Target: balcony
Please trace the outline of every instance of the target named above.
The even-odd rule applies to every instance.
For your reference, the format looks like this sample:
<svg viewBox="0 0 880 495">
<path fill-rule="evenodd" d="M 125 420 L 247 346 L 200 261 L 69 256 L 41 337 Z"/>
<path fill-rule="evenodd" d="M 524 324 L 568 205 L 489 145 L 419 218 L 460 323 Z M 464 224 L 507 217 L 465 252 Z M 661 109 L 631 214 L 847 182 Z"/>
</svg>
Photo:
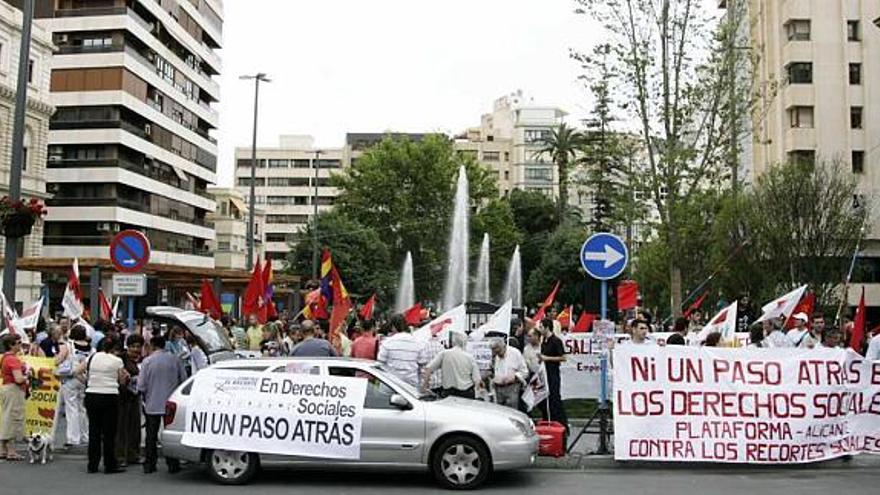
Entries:
<svg viewBox="0 0 880 495">
<path fill-rule="evenodd" d="M 177 221 L 208 228 L 213 228 L 213 223 L 203 219 L 193 217 L 189 218 L 176 215 L 170 215 L 152 211 L 150 205 L 140 202 L 118 197 L 97 197 L 85 198 L 81 197 L 73 198 L 62 198 L 54 197 L 46 201 L 47 206 L 52 207 L 116 207 L 123 208 L 165 218 L 169 220 Z"/>
</svg>

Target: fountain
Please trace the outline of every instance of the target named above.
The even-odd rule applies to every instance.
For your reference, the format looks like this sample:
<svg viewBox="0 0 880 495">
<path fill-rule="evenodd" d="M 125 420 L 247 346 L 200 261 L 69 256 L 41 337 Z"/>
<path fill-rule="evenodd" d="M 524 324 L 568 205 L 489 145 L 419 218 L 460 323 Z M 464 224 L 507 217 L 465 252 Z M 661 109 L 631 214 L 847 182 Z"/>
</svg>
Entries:
<svg viewBox="0 0 880 495">
<path fill-rule="evenodd" d="M 395 313 L 402 313 L 411 307 L 415 304 L 412 258 L 411 253 L 407 251 L 401 272 L 396 299 L 395 308 Z"/>
<path fill-rule="evenodd" d="M 512 307 L 518 308 L 522 308 L 522 277 L 521 266 L 520 247 L 517 245 L 510 260 L 504 294 L 502 301 L 512 300 Z"/>
<path fill-rule="evenodd" d="M 484 233 L 480 250 L 477 267 L 477 272 L 474 291 L 472 298 L 473 300 L 483 302 L 489 302 L 490 300 L 490 241 L 488 233 Z"/>
<path fill-rule="evenodd" d="M 469 235 L 468 230 L 469 196 L 468 181 L 465 168 L 463 165 L 459 171 L 454 202 L 454 210 L 448 248 L 447 274 L 443 296 L 443 309 L 448 310 L 467 301 L 468 271 L 468 249 Z"/>
</svg>

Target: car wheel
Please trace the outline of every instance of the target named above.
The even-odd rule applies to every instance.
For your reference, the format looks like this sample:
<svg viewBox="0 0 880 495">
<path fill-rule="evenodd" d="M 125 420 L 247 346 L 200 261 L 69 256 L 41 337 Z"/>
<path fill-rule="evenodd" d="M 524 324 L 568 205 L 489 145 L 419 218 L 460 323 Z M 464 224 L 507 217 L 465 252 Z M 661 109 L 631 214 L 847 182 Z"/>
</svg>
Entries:
<svg viewBox="0 0 880 495">
<path fill-rule="evenodd" d="M 206 452 L 206 466 L 209 474 L 217 483 L 228 485 L 239 485 L 244 484 L 251 480 L 258 470 L 259 460 L 257 454 L 239 451 L 219 450 L 210 450 Z"/>
<path fill-rule="evenodd" d="M 432 470 L 435 477 L 442 486 L 448 489 L 465 490 L 477 488 L 485 481 L 489 474 L 491 460 L 486 447 L 476 439 L 465 436 L 453 436 L 443 441 L 436 450 L 432 462 Z"/>
</svg>

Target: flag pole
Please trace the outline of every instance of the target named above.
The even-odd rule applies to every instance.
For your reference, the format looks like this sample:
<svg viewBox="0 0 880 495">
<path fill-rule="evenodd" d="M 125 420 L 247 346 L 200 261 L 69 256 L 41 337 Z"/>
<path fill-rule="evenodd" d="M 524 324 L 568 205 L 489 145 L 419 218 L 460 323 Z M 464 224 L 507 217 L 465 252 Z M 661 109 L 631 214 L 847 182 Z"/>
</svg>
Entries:
<svg viewBox="0 0 880 495">
<path fill-rule="evenodd" d="M 859 234 L 851 260 L 844 285 L 843 296 L 842 295 L 835 317 L 834 324 L 835 328 L 839 326 L 840 317 L 844 306 L 846 303 L 848 296 L 848 292 L 854 268 L 860 249 L 861 242 L 864 237 L 868 215 L 866 215 L 860 228 Z"/>
</svg>

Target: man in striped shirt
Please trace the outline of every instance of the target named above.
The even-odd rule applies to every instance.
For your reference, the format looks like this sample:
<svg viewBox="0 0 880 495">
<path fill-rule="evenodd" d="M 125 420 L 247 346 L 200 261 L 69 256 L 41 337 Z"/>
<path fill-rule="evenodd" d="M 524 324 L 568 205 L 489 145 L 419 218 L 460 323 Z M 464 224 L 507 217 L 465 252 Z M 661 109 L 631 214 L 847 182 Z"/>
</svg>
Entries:
<svg viewBox="0 0 880 495">
<path fill-rule="evenodd" d="M 434 359 L 436 355 L 443 351 L 445 347 L 435 333 L 423 346 L 419 354 L 418 363 L 422 370 Z M 428 388 L 437 395 L 442 389 L 442 371 L 438 369 L 432 373 L 428 382 Z"/>
<path fill-rule="evenodd" d="M 419 341 L 412 334 L 407 324 L 395 324 L 397 319 L 403 320 L 402 315 L 394 315 L 391 324 L 399 331 L 393 335 L 381 341 L 380 346 L 376 360 L 384 365 L 399 378 L 419 389 L 419 354 L 424 346 L 424 342 Z"/>
</svg>

